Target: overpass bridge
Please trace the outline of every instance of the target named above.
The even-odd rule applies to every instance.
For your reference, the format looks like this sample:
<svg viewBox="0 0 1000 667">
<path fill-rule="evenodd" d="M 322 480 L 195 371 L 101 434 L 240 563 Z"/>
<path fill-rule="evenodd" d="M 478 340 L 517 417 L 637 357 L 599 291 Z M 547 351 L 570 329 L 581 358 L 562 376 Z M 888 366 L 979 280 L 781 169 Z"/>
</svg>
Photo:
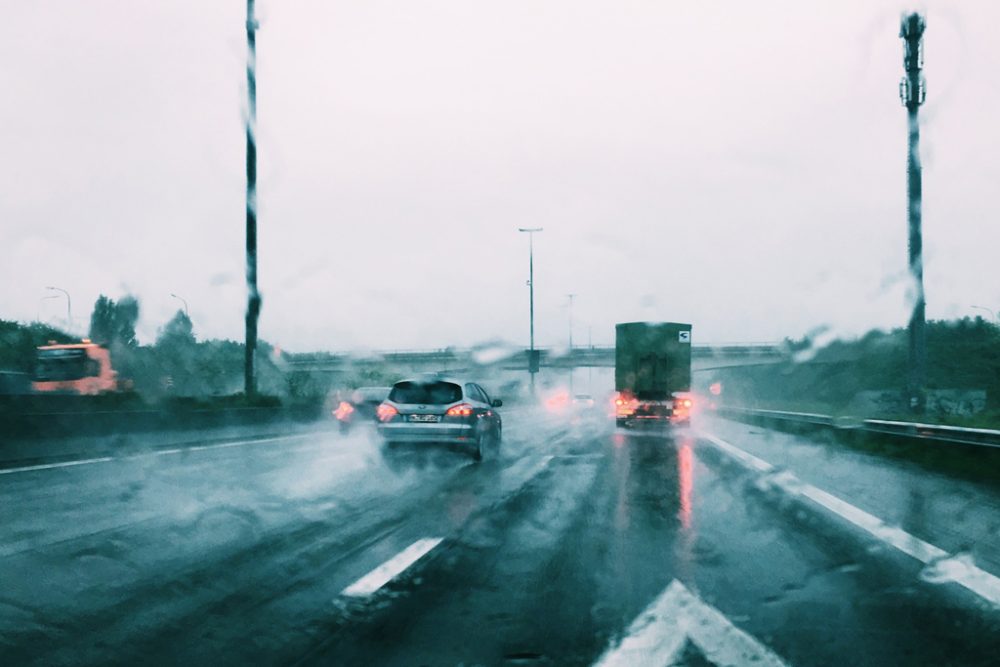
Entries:
<svg viewBox="0 0 1000 667">
<path fill-rule="evenodd" d="M 464 373 L 470 371 L 527 371 L 527 350 L 498 345 L 473 348 L 451 348 L 432 350 L 410 350 L 360 353 L 325 353 L 291 354 L 286 357 L 289 369 L 319 375 L 363 372 L 367 370 L 383 370 L 402 375 L 440 372 L 445 373 Z M 790 358 L 787 349 L 779 343 L 693 344 L 692 351 L 693 372 L 699 372 L 731 367 L 781 363 Z M 571 349 L 539 348 L 541 368 L 558 369 L 587 368 L 613 368 L 615 364 L 615 348 L 611 346 L 584 346 Z"/>
</svg>

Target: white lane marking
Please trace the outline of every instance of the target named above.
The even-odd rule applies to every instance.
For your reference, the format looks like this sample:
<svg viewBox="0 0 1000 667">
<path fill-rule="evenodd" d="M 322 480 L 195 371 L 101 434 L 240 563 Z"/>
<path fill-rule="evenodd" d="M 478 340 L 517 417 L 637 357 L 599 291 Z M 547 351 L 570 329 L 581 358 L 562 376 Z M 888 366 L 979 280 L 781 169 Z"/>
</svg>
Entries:
<svg viewBox="0 0 1000 667">
<path fill-rule="evenodd" d="M 155 456 L 168 455 L 193 451 L 201 451 L 227 448 L 281 441 L 291 439 L 306 437 L 313 434 L 294 434 L 296 435 L 277 436 L 273 437 L 240 441 L 198 446 L 177 448 L 169 450 L 161 450 L 154 452 L 127 457 L 125 458 L 142 458 L 148 456 Z"/>
<path fill-rule="evenodd" d="M 773 466 L 769 463 L 717 437 L 707 433 L 699 432 L 702 437 L 710 441 L 718 447 L 738 460 L 746 466 L 760 472 L 769 472 L 773 470 Z"/>
<path fill-rule="evenodd" d="M 106 462 L 114 460 L 112 456 L 81 460 L 48 464 L 44 464 L 14 468 L 0 469 L 0 475 L 10 474 L 22 472 L 60 468 Z"/>
<path fill-rule="evenodd" d="M 718 665 L 756 665 L 760 667 L 788 667 L 784 661 L 753 637 L 735 626 L 720 612 L 701 600 L 675 579 L 630 625 L 625 636 L 617 645 L 612 644 L 595 664 L 598 667 L 628 667 L 634 665 L 666 666 L 678 660 L 688 640 L 696 646 L 709 662 Z"/>
<path fill-rule="evenodd" d="M 376 592 L 411 566 L 442 542 L 443 538 L 424 538 L 415 542 L 344 589 L 340 595 L 351 597 L 366 597 Z"/>
<path fill-rule="evenodd" d="M 420 539 L 401 552 L 345 588 L 341 593 L 342 596 L 353 597 L 368 597 L 392 580 L 441 543 L 444 537 Z M 507 497 L 517 492 L 543 471 L 554 459 L 554 455 L 546 455 L 536 460 L 524 457 L 516 464 L 502 473 L 501 482 L 501 497 Z"/>
<path fill-rule="evenodd" d="M 306 437 L 313 434 L 290 435 L 201 446 L 161 450 L 140 454 L 118 457 L 103 457 L 11 468 L 0 469 L 0 475 L 71 467 L 116 461 L 129 460 L 182 453 L 192 451 L 200 451 L 259 444 Z"/>
<path fill-rule="evenodd" d="M 938 583 L 953 581 L 996 606 L 1000 606 L 1000 578 L 974 565 L 966 559 L 957 558 L 948 552 L 897 527 L 887 524 L 877 517 L 823 490 L 802 481 L 789 471 L 782 471 L 765 478 L 768 484 L 791 496 L 800 496 L 847 521 L 888 545 L 926 565 L 931 565 L 947 559 L 949 576 Z M 774 472 L 774 466 L 717 437 L 701 432 L 702 437 L 751 468 L 760 472 Z"/>
</svg>

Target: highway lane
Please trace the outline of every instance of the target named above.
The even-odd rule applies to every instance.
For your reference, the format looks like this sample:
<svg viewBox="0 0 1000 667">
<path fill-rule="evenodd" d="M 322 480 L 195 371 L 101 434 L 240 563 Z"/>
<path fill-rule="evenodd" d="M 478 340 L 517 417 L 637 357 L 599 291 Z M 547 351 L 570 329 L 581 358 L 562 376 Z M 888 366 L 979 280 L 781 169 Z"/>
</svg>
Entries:
<svg viewBox="0 0 1000 667">
<path fill-rule="evenodd" d="M 375 664 L 497 664 L 522 660 L 544 664 L 591 664 L 607 647 L 614 647 L 634 619 L 677 580 L 790 665 L 985 665 L 993 663 L 999 645 L 997 611 L 974 596 L 923 582 L 920 565 L 884 552 L 874 543 L 757 489 L 755 477 L 722 460 L 711 443 L 688 434 L 669 443 L 661 439 L 607 432 L 590 439 L 598 458 L 560 458 L 513 513 L 488 516 L 422 571 L 420 583 L 400 586 L 402 598 L 361 624 L 345 627 L 305 661 L 309 664 L 352 664 L 367 658 Z M 680 646 L 680 664 L 703 664 L 704 656 L 725 652 L 732 630 L 722 626 L 696 644 Z M 585 491 L 573 498 L 558 487 L 579 488 L 585 479 Z M 738 664 L 760 664 L 749 656 Z"/>
<path fill-rule="evenodd" d="M 953 553 L 967 553 L 977 562 L 989 566 L 992 572 L 1000 573 L 1000 485 L 990 485 L 941 474 L 905 460 L 889 459 L 843 446 L 828 432 L 792 435 L 730 420 L 715 419 L 701 422 L 705 429 L 732 442 L 738 443 L 749 452 L 781 467 L 792 469 L 799 477 L 843 498 L 920 538 L 927 540 Z"/>
<path fill-rule="evenodd" d="M 367 435 L 313 434 L 300 438 L 0 476 L 0 579 L 0 662 L 41 664 L 594 664 L 637 664 L 635 658 L 658 656 L 659 664 L 735 664 L 990 665 L 1000 649 L 1000 620 L 995 605 L 945 579 L 927 580 L 925 566 L 845 523 L 790 499 L 696 431 L 668 437 L 618 432 L 605 419 L 511 411 L 506 417 L 504 446 L 499 456 L 477 466 L 459 452 L 405 448 L 383 453 Z M 728 440 L 751 449 L 762 435 L 732 431 Z"/>
<path fill-rule="evenodd" d="M 461 452 L 433 451 L 424 456 L 403 452 L 384 459 L 372 439 L 361 431 L 346 438 L 331 433 L 228 447 L 146 455 L 60 468 L 30 469 L 0 477 L 0 573 L 5 584 L 0 600 L 0 647 L 19 661 L 30 658 L 41 648 L 40 662 L 103 661 L 106 650 L 92 645 L 113 640 L 134 641 L 149 635 L 149 627 L 180 623 L 214 598 L 259 587 L 257 564 L 261 553 L 264 579 L 301 559 L 339 559 L 352 549 L 373 548 L 361 554 L 370 561 L 379 557 L 379 536 L 388 536 L 406 524 L 400 513 L 420 505 L 451 479 L 488 478 L 496 492 L 509 492 L 512 477 L 533 461 L 523 455 L 524 443 L 516 423 L 508 427 L 501 460 L 479 469 Z"/>
</svg>

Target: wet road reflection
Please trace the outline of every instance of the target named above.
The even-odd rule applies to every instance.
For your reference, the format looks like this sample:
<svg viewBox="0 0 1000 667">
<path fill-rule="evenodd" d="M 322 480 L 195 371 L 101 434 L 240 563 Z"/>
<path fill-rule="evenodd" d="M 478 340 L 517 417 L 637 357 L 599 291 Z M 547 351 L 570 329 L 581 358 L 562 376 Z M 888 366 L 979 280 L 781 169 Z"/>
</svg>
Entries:
<svg viewBox="0 0 1000 667">
<path fill-rule="evenodd" d="M 51 488 L 16 485 L 23 503 L 84 488 L 88 502 L 63 504 L 81 522 L 137 503 L 181 495 L 199 501 L 188 514 L 162 510 L 150 520 L 47 545 L 0 560 L 8 587 L 0 600 L 0 663 L 18 665 L 38 650 L 45 663 L 142 661 L 154 654 L 164 663 L 247 662 L 325 664 L 502 664 L 524 655 L 541 664 L 590 664 L 674 583 L 798 667 L 833 664 L 891 664 L 902 644 L 912 665 L 971 664 L 993 653 L 989 637 L 1000 625 L 963 603 L 935 596 L 917 569 L 885 558 L 885 554 L 782 502 L 768 487 L 687 429 L 660 433 L 620 431 L 600 420 L 526 421 L 497 456 L 475 464 L 466 451 L 444 447 L 404 446 L 385 449 L 363 436 L 301 444 L 299 449 L 226 450 L 165 459 L 159 468 L 135 463 L 116 467 L 122 484 L 108 484 L 85 469 L 46 476 Z M 431 537 L 435 548 L 410 570 L 349 613 L 333 601 L 345 587 Z M 909 522 L 920 523 L 928 510 L 926 496 L 911 492 Z M 948 651 L 955 647 L 964 662 L 948 663 Z M 690 664 L 705 664 L 697 651 L 685 655 Z M 87 568 L 86 587 L 72 573 Z M 32 585 L 42 576 L 59 587 Z M 61 641 L 52 641 L 49 628 L 59 628 Z"/>
<path fill-rule="evenodd" d="M 677 450 L 680 505 L 680 515 L 682 526 L 685 530 L 690 530 L 692 525 L 692 497 L 694 471 L 693 466 L 693 451 L 690 437 L 682 437 Z"/>
</svg>

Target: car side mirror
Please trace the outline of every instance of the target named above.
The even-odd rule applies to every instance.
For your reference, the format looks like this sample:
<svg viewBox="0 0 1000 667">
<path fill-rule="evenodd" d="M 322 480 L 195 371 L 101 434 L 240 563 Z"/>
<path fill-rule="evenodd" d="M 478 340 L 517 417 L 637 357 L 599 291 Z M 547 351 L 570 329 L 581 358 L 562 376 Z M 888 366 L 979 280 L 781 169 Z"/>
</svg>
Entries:
<svg viewBox="0 0 1000 667">
<path fill-rule="evenodd" d="M 498 408 L 503 406 L 503 401 L 499 399 L 493 399 L 490 406 Z"/>
</svg>

